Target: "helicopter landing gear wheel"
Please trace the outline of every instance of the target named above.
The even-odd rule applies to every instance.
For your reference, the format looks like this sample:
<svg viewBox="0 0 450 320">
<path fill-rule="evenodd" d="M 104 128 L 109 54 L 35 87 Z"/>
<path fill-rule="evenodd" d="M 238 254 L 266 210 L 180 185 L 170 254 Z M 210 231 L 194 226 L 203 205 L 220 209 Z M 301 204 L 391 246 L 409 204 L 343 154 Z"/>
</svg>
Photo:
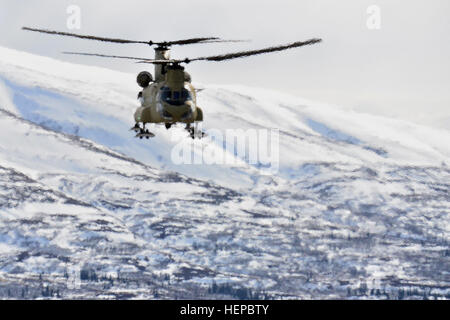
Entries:
<svg viewBox="0 0 450 320">
<path fill-rule="evenodd" d="M 145 129 L 145 125 L 144 123 L 143 128 L 140 128 L 139 133 L 134 136 L 140 139 L 143 139 L 145 137 L 147 139 L 151 138 L 155 136 L 155 134 L 154 134 L 147 129 Z"/>
<path fill-rule="evenodd" d="M 136 123 L 131 129 L 130 127 L 130 131 L 135 131 L 136 133 L 140 131 L 141 127 L 140 129 L 139 123 Z"/>
<path fill-rule="evenodd" d="M 195 127 L 192 127 L 190 123 L 189 123 L 187 124 L 186 125 L 185 130 L 189 132 L 190 137 L 193 139 L 197 138 L 200 139 L 206 136 L 206 135 L 203 131 L 199 130 L 198 129 L 198 125 L 199 124 L 195 123 Z"/>
</svg>

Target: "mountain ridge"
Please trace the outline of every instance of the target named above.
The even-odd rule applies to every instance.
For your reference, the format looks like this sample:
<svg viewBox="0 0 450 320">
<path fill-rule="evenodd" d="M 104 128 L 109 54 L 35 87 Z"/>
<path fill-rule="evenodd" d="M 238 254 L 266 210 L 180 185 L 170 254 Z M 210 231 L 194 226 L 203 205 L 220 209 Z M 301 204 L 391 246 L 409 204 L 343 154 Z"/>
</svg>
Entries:
<svg viewBox="0 0 450 320">
<path fill-rule="evenodd" d="M 237 86 L 207 86 L 199 95 L 199 103 L 205 112 L 205 130 L 217 128 L 252 130 L 279 128 L 279 171 L 269 174 L 234 153 L 226 154 L 238 160 L 232 165 L 173 165 L 171 150 L 179 143 L 193 143 L 180 128 L 155 128 L 156 138 L 147 142 L 134 139 L 130 131 L 137 88 L 131 75 L 99 68 L 73 65 L 0 47 L 0 266 L 0 296 L 6 298 L 179 298 L 329 298 L 450 298 L 449 267 L 450 157 L 449 132 L 394 119 L 346 111 L 338 108 L 260 89 Z M 226 147 L 206 138 L 192 147 L 205 146 L 222 153 Z"/>
</svg>

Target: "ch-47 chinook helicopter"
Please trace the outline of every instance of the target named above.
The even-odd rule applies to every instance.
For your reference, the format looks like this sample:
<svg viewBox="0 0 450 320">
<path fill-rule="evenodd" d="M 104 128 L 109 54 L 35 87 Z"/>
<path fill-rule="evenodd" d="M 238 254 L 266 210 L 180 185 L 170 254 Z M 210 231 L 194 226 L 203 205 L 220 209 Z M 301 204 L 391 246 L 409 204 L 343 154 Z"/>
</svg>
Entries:
<svg viewBox="0 0 450 320">
<path fill-rule="evenodd" d="M 300 41 L 284 45 L 270 47 L 257 50 L 245 51 L 213 56 L 181 59 L 170 59 L 170 48 L 174 45 L 185 45 L 199 43 L 238 42 L 242 40 L 225 40 L 215 37 L 194 38 L 181 40 L 157 42 L 149 41 L 137 41 L 124 39 L 108 38 L 24 27 L 24 30 L 105 42 L 128 44 L 144 44 L 155 47 L 155 59 L 77 52 L 63 52 L 69 54 L 112 58 L 133 60 L 139 63 L 155 64 L 154 77 L 147 71 L 140 72 L 137 77 L 137 83 L 143 88 L 137 97 L 141 100 L 141 105 L 134 114 L 135 125 L 129 130 L 134 130 L 138 139 L 155 137 L 145 126 L 150 123 L 164 124 L 167 130 L 176 123 L 184 123 L 192 139 L 196 137 L 200 138 L 205 134 L 197 129 L 197 123 L 203 121 L 203 111 L 197 104 L 196 90 L 191 83 L 191 78 L 182 65 L 197 61 L 222 61 L 290 49 L 318 43 L 323 40 L 315 38 L 305 41 Z"/>
</svg>

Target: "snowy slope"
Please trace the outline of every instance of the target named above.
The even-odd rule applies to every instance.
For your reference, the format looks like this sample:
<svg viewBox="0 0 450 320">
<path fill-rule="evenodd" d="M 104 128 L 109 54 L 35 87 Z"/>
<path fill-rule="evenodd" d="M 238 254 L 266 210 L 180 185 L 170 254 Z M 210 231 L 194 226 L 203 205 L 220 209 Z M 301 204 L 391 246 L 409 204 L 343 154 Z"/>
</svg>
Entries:
<svg viewBox="0 0 450 320">
<path fill-rule="evenodd" d="M 132 113 L 137 105 L 135 75 L 98 68 L 71 64 L 0 47 L 0 296 L 33 298 L 41 296 L 126 298 L 139 297 L 220 297 L 226 294 L 236 297 L 250 297 L 249 288 L 257 298 L 329 298 L 348 297 L 449 297 L 450 167 L 450 132 L 383 117 L 346 111 L 335 106 L 323 105 L 275 92 L 238 86 L 206 86 L 198 97 L 205 114 L 204 130 L 279 128 L 279 172 L 267 176 L 258 164 L 251 164 L 242 159 L 231 165 L 176 165 L 171 158 L 172 149 L 180 143 L 191 144 L 181 127 L 167 131 L 161 127 L 154 128 L 157 137 L 149 141 L 136 140 L 128 129 L 133 125 Z M 194 146 L 223 150 L 223 146 L 206 139 Z"/>
</svg>

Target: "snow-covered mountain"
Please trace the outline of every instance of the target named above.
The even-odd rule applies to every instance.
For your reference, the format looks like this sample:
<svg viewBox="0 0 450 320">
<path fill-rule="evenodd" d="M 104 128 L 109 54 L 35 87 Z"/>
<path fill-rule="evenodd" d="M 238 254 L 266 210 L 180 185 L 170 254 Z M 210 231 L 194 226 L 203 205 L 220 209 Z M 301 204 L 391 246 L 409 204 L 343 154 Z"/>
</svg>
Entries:
<svg viewBox="0 0 450 320">
<path fill-rule="evenodd" d="M 450 219 L 450 132 L 403 121 L 349 111 L 265 90 L 238 86 L 204 86 L 198 97 L 205 116 L 204 129 L 279 129 L 279 169 L 269 174 L 260 164 L 253 164 L 210 138 L 193 142 L 180 127 L 169 129 L 154 126 L 155 139 L 137 140 L 128 129 L 134 124 L 132 115 L 137 105 L 135 75 L 93 67 L 71 64 L 0 47 L 0 289 L 0 297 L 25 298 L 49 297 L 78 298 L 363 298 L 450 297 Z M 175 164 L 172 151 L 181 144 L 192 144 L 195 151 L 204 148 L 221 151 L 236 160 L 234 164 Z"/>
</svg>

